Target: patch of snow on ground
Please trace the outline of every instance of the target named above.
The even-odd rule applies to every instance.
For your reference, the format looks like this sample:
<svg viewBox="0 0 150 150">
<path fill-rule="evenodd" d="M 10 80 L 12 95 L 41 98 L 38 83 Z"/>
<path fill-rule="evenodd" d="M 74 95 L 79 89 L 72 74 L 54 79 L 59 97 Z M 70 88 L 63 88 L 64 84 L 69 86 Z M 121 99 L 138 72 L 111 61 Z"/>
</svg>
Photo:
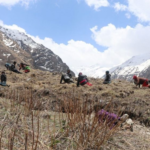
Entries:
<svg viewBox="0 0 150 150">
<path fill-rule="evenodd" d="M 20 53 L 20 51 L 18 50 L 13 50 L 17 53 Z"/>
<path fill-rule="evenodd" d="M 7 54 L 3 53 L 3 56 L 6 56 L 7 58 L 12 54 Z"/>
</svg>

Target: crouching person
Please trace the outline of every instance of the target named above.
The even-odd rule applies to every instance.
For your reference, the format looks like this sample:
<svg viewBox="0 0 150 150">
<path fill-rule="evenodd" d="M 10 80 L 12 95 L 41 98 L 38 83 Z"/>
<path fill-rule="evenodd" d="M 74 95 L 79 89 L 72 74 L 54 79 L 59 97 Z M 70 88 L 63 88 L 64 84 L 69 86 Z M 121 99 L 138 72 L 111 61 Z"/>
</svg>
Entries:
<svg viewBox="0 0 150 150">
<path fill-rule="evenodd" d="M 7 87 L 11 86 L 6 84 L 7 78 L 5 72 L 2 72 L 1 77 L 1 81 L 0 85 L 5 86 L 9 86 Z"/>
<path fill-rule="evenodd" d="M 10 70 L 11 66 L 11 64 L 9 63 L 5 63 L 5 68 L 6 66 L 7 70 Z"/>
<path fill-rule="evenodd" d="M 16 73 L 21 74 L 23 74 L 17 70 L 16 67 L 17 62 L 15 60 L 12 65 L 11 63 L 11 65 L 10 70 Z"/>
<path fill-rule="evenodd" d="M 134 83 L 135 83 L 137 87 L 138 85 L 140 89 L 140 85 L 142 85 L 142 87 L 149 87 L 150 89 L 149 80 L 145 78 L 138 77 L 134 75 L 133 77 Z"/>
<path fill-rule="evenodd" d="M 79 73 L 77 83 L 77 87 L 79 87 L 79 85 L 83 85 L 82 86 L 86 84 L 90 86 L 91 86 L 93 85 L 89 83 L 88 80 L 87 76 L 82 74 L 83 73 Z"/>
<path fill-rule="evenodd" d="M 20 66 L 19 70 L 22 70 L 20 69 L 24 70 L 25 74 L 26 73 L 30 72 L 30 68 L 29 65 L 22 63 L 20 63 L 19 68 Z"/>
<path fill-rule="evenodd" d="M 61 84 L 63 80 L 64 82 L 65 83 L 74 83 L 72 79 L 72 73 L 71 75 L 70 70 L 67 70 L 67 73 L 63 73 L 61 77 L 60 84 Z"/>
<path fill-rule="evenodd" d="M 107 84 L 111 83 L 111 74 L 110 76 L 109 71 L 106 71 L 105 79 L 103 83 L 103 84 Z"/>
</svg>

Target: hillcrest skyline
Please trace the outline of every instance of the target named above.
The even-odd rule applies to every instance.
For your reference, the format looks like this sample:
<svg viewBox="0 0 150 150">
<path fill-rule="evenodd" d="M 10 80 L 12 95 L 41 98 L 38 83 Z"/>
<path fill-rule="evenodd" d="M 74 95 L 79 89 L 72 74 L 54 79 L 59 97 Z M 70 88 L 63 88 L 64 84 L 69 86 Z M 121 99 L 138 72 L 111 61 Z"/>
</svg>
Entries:
<svg viewBox="0 0 150 150">
<path fill-rule="evenodd" d="M 124 62 L 128 59 L 135 55 L 139 55 L 144 53 L 148 53 L 150 48 L 149 42 L 150 34 L 150 9 L 149 11 L 150 3 L 146 0 L 141 1 L 139 0 L 124 0 L 120 2 L 116 0 L 75 0 L 71 1 L 67 0 L 54 0 L 50 1 L 46 0 L 4 0 L 0 0 L 0 25 L 9 28 L 19 30 L 30 36 L 35 41 L 51 49 L 56 54 L 61 57 L 64 62 L 73 70 L 77 71 L 81 68 L 92 66 L 96 64 L 103 68 L 111 68 Z"/>
</svg>

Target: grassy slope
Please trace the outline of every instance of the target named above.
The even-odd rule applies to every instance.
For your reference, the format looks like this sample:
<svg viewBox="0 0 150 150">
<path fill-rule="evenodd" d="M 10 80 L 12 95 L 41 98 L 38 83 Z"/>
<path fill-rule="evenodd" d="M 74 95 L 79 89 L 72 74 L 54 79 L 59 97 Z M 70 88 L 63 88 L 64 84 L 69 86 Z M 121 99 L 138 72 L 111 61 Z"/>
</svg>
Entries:
<svg viewBox="0 0 150 150">
<path fill-rule="evenodd" d="M 113 81 L 110 85 L 103 85 L 101 79 L 95 79 L 91 78 L 90 81 L 94 86 L 90 87 L 86 86 L 77 88 L 75 84 L 59 84 L 60 76 L 59 74 L 54 75 L 48 72 L 44 72 L 39 70 L 32 70 L 32 72 L 28 74 L 17 74 L 7 71 L 6 72 L 8 79 L 8 84 L 12 85 L 9 87 L 0 87 L 0 92 L 1 98 L 0 102 L 1 110 L 0 117 L 2 121 L 1 126 L 1 131 L 4 125 L 7 127 L 3 130 L 2 147 L 7 149 L 13 139 L 13 135 L 16 134 L 14 147 L 17 149 L 24 149 L 24 144 L 23 142 L 26 138 L 28 143 L 28 148 L 36 147 L 37 142 L 39 149 L 58 149 L 55 145 L 59 145 L 60 141 L 60 138 L 56 138 L 62 130 L 62 126 L 64 118 L 62 118 L 62 113 L 57 113 L 62 109 L 61 105 L 67 104 L 65 102 L 71 99 L 75 99 L 75 101 L 79 101 L 81 105 L 85 104 L 91 108 L 87 107 L 87 112 L 93 112 L 98 110 L 106 106 L 110 107 L 111 111 L 118 113 L 120 112 L 127 112 L 130 116 L 135 122 L 134 129 L 133 133 L 128 130 L 119 130 L 111 139 L 110 137 L 109 144 L 104 148 L 113 149 L 125 149 L 148 150 L 150 146 L 149 142 L 150 138 L 150 133 L 149 129 L 150 123 L 150 118 L 149 116 L 150 112 L 149 108 L 150 102 L 149 98 L 150 96 L 150 89 L 137 88 L 131 83 L 125 81 L 117 80 Z M 19 114 L 20 111 L 20 114 L 18 123 L 15 123 Z M 17 127 L 15 132 L 15 124 L 19 124 Z M 106 104 L 111 101 L 111 106 Z M 142 126 L 140 122 L 147 126 L 147 127 Z M 38 134 L 38 125 L 39 129 L 40 137 Z M 71 109 L 67 111 L 71 114 Z M 63 117 L 66 117 L 66 114 L 63 114 Z M 61 144 L 63 146 L 59 148 L 60 149 L 65 145 Z M 35 133 L 34 137 L 33 135 L 34 131 Z M 73 143 L 72 145 L 77 145 Z M 31 101 L 31 97 L 33 98 Z M 72 147 L 75 148 L 76 146 Z"/>
</svg>

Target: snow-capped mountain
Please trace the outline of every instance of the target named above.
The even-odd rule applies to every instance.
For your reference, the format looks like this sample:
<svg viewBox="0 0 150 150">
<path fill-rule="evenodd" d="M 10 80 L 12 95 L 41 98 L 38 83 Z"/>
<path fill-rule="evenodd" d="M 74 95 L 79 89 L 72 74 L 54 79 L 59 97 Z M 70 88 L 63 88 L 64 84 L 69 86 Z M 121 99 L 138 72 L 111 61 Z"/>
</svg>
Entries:
<svg viewBox="0 0 150 150">
<path fill-rule="evenodd" d="M 124 63 L 118 66 L 111 69 L 110 71 L 113 79 L 122 79 L 131 80 L 133 76 L 134 75 L 141 76 L 146 78 L 150 78 L 150 53 L 148 54 L 144 54 L 136 56 L 134 56 L 130 59 L 128 60 Z"/>
<path fill-rule="evenodd" d="M 76 72 L 75 72 L 77 76 L 79 72 L 81 72 L 86 75 L 90 77 L 99 78 L 100 78 L 104 75 L 107 70 L 109 70 L 109 68 L 105 67 L 101 67 L 100 64 L 96 64 L 88 67 L 83 67 L 76 69 Z"/>
<path fill-rule="evenodd" d="M 16 60 L 16 61 L 21 62 L 26 62 L 24 63 L 32 64 L 33 62 L 32 58 L 31 60 L 31 55 L 25 51 L 20 48 L 19 46 L 14 40 L 10 39 L 4 34 L 0 32 L 0 65 L 3 66 L 5 66 L 3 65 L 7 62 L 12 62 Z"/>
<path fill-rule="evenodd" d="M 13 52 L 14 51 L 19 55 L 21 51 L 20 49 L 22 49 L 24 53 L 26 53 L 28 54 L 32 64 L 35 68 L 49 71 L 54 72 L 52 71 L 62 72 L 66 72 L 67 68 L 68 69 L 70 68 L 64 63 L 63 62 L 60 57 L 56 55 L 49 49 L 42 45 L 37 43 L 30 38 L 26 33 L 15 30 L 8 29 L 2 26 L 0 26 L 0 30 L 2 33 L 3 38 L 2 40 L 6 46 L 12 49 L 13 49 L 13 47 L 17 46 L 17 48 L 14 48 Z M 14 40 L 16 42 L 16 46 L 15 44 L 13 45 Z"/>
</svg>

